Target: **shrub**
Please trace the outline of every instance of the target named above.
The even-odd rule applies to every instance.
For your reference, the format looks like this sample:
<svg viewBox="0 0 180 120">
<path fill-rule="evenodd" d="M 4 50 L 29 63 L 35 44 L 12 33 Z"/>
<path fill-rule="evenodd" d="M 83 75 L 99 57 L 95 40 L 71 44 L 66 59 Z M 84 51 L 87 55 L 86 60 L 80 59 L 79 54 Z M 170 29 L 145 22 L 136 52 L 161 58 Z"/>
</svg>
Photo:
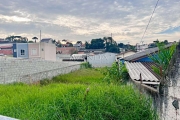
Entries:
<svg viewBox="0 0 180 120">
<path fill-rule="evenodd" d="M 164 44 L 160 43 L 161 44 L 157 44 L 158 48 L 159 48 L 159 52 L 157 54 L 153 55 L 149 55 L 150 59 L 154 62 L 160 67 L 162 67 L 162 69 L 164 72 L 167 68 L 170 62 L 172 57 L 174 54 L 176 50 L 176 44 L 173 44 L 170 48 L 166 49 Z"/>
<path fill-rule="evenodd" d="M 120 63 L 114 62 L 110 68 L 106 67 L 107 70 L 103 72 L 105 73 L 102 74 L 106 75 L 104 79 L 106 81 L 109 83 L 113 81 L 119 81 L 123 82 L 129 79 L 129 75 L 127 70 L 125 64 L 124 65 L 121 61 Z"/>
<path fill-rule="evenodd" d="M 81 64 L 81 69 L 83 69 L 86 68 L 84 69 L 91 68 L 92 68 L 92 66 L 89 62 L 85 62 Z"/>
</svg>

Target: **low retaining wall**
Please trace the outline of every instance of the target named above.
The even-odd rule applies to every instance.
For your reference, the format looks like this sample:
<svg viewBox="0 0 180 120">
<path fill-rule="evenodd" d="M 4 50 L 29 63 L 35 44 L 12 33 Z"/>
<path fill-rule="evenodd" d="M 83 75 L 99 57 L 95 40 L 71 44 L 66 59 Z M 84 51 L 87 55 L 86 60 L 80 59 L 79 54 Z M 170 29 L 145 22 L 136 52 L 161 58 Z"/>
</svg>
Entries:
<svg viewBox="0 0 180 120">
<path fill-rule="evenodd" d="M 32 83 L 37 82 L 37 81 L 45 79 L 51 79 L 56 76 L 58 75 L 65 74 L 72 72 L 76 70 L 80 69 L 80 64 L 76 64 L 78 65 L 74 65 L 66 67 L 56 69 L 52 70 L 50 70 L 42 72 L 32 74 L 28 75 L 21 76 L 17 82 L 18 82 L 29 83 L 27 84 Z"/>
<path fill-rule="evenodd" d="M 72 71 L 78 70 L 80 67 L 81 62 L 57 62 L 47 61 L 39 59 L 21 59 L 23 60 L 17 59 L 12 59 L 0 58 L 0 84 L 6 84 L 16 82 L 20 82 L 29 83 L 36 82 L 43 79 L 51 79 L 51 78 L 60 74 L 63 74 L 68 73 Z"/>
</svg>

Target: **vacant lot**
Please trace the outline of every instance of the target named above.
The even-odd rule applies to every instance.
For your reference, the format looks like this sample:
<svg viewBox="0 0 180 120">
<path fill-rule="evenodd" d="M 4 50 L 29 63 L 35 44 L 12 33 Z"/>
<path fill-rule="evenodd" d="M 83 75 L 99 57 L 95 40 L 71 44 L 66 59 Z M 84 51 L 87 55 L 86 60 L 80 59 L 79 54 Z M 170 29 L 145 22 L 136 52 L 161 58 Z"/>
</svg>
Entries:
<svg viewBox="0 0 180 120">
<path fill-rule="evenodd" d="M 100 73 L 102 69 L 82 69 L 72 73 L 55 77 L 52 81 L 46 80 L 40 84 L 36 85 L 17 84 L 5 85 L 0 85 L 0 114 L 24 120 L 65 120 L 69 119 L 84 120 L 108 120 L 112 119 L 125 120 L 154 120 L 156 116 L 154 112 L 151 108 L 151 101 L 140 94 L 130 86 L 125 85 L 113 84 L 108 84 L 102 81 L 104 76 Z"/>
</svg>

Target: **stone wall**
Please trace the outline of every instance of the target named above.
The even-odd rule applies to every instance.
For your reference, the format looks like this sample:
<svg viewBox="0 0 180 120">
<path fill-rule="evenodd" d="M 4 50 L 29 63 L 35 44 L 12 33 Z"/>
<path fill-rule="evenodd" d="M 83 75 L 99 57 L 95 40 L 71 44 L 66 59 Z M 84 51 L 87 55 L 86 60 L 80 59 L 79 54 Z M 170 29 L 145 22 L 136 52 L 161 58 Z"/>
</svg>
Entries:
<svg viewBox="0 0 180 120">
<path fill-rule="evenodd" d="M 63 74 L 68 73 L 72 71 L 74 71 L 80 68 L 80 63 L 76 62 L 56 62 L 48 61 L 40 59 L 23 59 L 5 58 L 1 57 L 0 60 L 0 84 L 5 84 L 9 83 L 18 82 L 30 83 L 35 82 L 46 78 L 50 78 L 49 79 L 60 74 Z"/>
</svg>

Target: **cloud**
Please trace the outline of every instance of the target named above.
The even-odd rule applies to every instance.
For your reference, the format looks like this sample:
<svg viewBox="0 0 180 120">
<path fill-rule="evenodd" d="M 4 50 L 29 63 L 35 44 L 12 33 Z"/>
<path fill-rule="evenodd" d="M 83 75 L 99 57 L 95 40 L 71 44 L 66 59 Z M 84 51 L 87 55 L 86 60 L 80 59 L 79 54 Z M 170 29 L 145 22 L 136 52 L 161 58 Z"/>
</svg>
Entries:
<svg viewBox="0 0 180 120">
<path fill-rule="evenodd" d="M 78 0 L 44 0 L 43 2 L 40 0 L 23 1 L 21 0 L 10 0 L 6 1 L 0 0 L 0 33 L 0 37 L 5 37 L 9 35 L 16 34 L 20 34 L 31 38 L 34 36 L 39 36 L 39 32 L 41 29 L 43 37 L 51 37 L 55 39 L 70 39 L 75 41 L 80 40 L 84 41 L 106 36 L 108 36 L 112 33 L 115 40 L 119 42 L 129 42 L 134 44 L 140 41 L 155 5 L 157 1 L 147 0 L 138 0 L 134 1 L 130 0 Z M 178 39 L 179 28 L 180 24 L 179 17 L 179 13 L 178 13 L 180 4 L 179 0 L 164 0 L 160 1 L 150 24 L 143 40 L 143 41 L 150 42 L 155 40 L 158 38 L 163 40 L 166 39 L 173 41 Z"/>
<path fill-rule="evenodd" d="M 31 20 L 32 19 L 22 17 L 14 16 L 6 16 L 0 15 L 0 20 L 8 22 L 30 22 Z"/>
</svg>

